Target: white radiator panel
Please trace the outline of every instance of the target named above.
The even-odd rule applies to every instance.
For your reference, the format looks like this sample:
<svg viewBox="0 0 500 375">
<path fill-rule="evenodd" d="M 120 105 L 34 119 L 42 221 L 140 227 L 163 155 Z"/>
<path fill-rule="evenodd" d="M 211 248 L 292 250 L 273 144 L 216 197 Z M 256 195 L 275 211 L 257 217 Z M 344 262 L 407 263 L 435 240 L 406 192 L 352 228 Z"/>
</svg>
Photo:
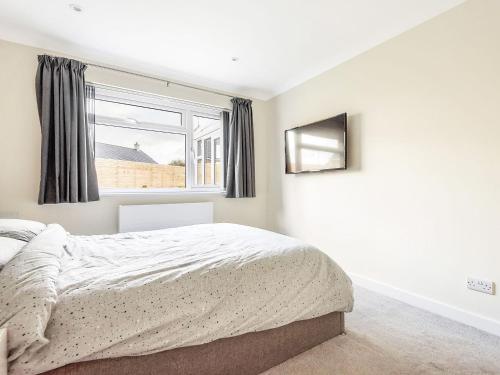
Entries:
<svg viewBox="0 0 500 375">
<path fill-rule="evenodd" d="M 119 233 L 127 232 L 153 230 L 169 228 L 196 224 L 213 223 L 213 202 L 205 202 L 203 203 L 160 204 L 152 205 L 123 205 L 119 206 Z"/>
</svg>

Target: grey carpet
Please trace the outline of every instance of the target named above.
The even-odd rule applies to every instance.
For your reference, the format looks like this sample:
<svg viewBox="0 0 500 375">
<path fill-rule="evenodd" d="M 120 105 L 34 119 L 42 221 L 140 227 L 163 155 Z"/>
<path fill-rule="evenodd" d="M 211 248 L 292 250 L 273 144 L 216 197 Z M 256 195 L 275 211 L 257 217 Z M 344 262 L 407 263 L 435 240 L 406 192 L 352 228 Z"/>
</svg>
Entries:
<svg viewBox="0 0 500 375">
<path fill-rule="evenodd" d="M 484 374 L 500 374 L 500 338 L 383 296 L 358 287 L 355 292 L 355 311 L 346 315 L 347 334 L 330 340 L 263 373 L 262 375 L 325 375 L 340 374 L 344 375 L 409 374 L 451 374 L 455 375 Z"/>
</svg>

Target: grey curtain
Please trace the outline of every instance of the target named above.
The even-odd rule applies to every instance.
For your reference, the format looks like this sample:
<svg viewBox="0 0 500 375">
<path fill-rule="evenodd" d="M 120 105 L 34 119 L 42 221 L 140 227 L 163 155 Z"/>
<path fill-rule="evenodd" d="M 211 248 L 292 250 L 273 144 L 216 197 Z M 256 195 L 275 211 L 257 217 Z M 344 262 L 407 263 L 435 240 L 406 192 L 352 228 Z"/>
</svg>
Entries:
<svg viewBox="0 0 500 375">
<path fill-rule="evenodd" d="M 252 104 L 251 100 L 239 98 L 234 98 L 231 100 L 233 107 L 231 120 L 228 127 L 228 135 L 224 138 L 229 141 L 224 143 L 226 148 L 223 155 L 227 155 L 226 182 L 226 198 L 255 197 L 255 172 L 254 149 L 253 121 Z"/>
<path fill-rule="evenodd" d="M 228 159 L 229 136 L 230 117 L 230 113 L 227 111 L 223 111 L 222 114 L 222 118 L 223 140 L 223 170 L 227 172 L 223 174 L 223 185 L 225 189 L 227 186 L 227 181 Z"/>
<path fill-rule="evenodd" d="M 99 200 L 98 188 L 93 151 L 93 143 L 88 123 L 86 104 L 86 89 L 84 73 L 86 69 L 86 65 L 78 61 L 70 59 L 40 55 L 38 59 L 38 67 L 35 84 L 42 137 L 41 152 L 41 174 L 38 204 L 55 203 L 70 203 L 94 201 Z"/>
</svg>

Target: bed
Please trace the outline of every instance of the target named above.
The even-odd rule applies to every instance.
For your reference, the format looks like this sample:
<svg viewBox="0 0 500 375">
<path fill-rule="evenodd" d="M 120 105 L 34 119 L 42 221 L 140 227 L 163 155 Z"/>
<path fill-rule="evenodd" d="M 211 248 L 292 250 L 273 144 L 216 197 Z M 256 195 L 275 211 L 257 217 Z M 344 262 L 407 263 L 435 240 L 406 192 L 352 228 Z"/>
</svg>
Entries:
<svg viewBox="0 0 500 375">
<path fill-rule="evenodd" d="M 88 236 L 71 236 L 60 225 L 52 224 L 35 234 L 0 271 L 0 326 L 8 330 L 9 374 L 110 374 L 256 374 L 344 331 L 344 312 L 352 311 L 353 299 L 350 280 L 337 264 L 321 251 L 295 239 L 264 230 L 233 224 L 205 224 L 156 231 Z"/>
</svg>

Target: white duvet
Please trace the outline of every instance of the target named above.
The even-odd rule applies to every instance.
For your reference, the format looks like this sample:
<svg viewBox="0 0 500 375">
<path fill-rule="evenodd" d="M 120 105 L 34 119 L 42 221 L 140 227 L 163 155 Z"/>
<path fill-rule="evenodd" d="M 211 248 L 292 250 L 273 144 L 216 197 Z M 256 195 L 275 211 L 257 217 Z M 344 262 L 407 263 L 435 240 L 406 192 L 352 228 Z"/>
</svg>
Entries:
<svg viewBox="0 0 500 375">
<path fill-rule="evenodd" d="M 112 357 L 142 355 L 179 347 L 205 343 L 221 338 L 283 326 L 294 321 L 317 317 L 335 311 L 351 311 L 353 302 L 351 282 L 342 270 L 326 255 L 317 249 L 295 239 L 267 231 L 233 224 L 208 224 L 157 231 L 95 236 L 71 236 L 58 225 L 50 225 L 22 249 L 0 272 L 0 326 L 8 328 L 10 370 L 12 374 L 36 374 L 73 362 Z"/>
</svg>

